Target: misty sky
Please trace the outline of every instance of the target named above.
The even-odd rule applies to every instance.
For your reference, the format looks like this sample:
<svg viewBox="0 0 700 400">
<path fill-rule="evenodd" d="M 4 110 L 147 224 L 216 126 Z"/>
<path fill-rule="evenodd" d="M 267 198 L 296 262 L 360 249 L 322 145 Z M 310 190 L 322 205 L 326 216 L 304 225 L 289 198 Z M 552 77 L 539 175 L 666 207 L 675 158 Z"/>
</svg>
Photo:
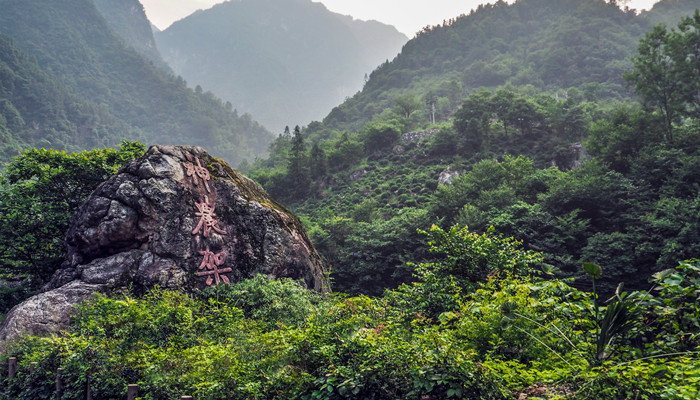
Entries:
<svg viewBox="0 0 700 400">
<path fill-rule="evenodd" d="M 467 14 L 481 3 L 492 3 L 496 0 L 487 1 L 483 0 L 320 0 L 329 10 L 364 20 L 375 20 L 395 26 L 398 30 L 410 37 L 427 25 L 434 25 L 441 24 L 443 20 L 456 17 L 461 14 Z M 215 4 L 223 2 L 223 0 L 141 0 L 148 16 L 152 23 L 160 29 L 165 29 L 173 22 L 183 18 L 198 9 L 206 9 Z M 627 2 L 628 7 L 641 10 L 650 8 L 657 0 L 631 0 Z"/>
</svg>

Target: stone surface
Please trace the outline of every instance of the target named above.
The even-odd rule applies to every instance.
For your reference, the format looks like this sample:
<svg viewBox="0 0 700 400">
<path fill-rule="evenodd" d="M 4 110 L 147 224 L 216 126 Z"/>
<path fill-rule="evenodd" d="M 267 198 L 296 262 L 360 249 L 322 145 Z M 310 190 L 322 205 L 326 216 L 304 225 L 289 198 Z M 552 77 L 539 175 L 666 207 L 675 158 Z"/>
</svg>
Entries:
<svg viewBox="0 0 700 400">
<path fill-rule="evenodd" d="M 354 182 L 363 177 L 367 172 L 365 169 L 361 169 L 363 170 L 358 170 L 351 173 L 348 178 L 350 182 Z"/>
<path fill-rule="evenodd" d="M 443 185 L 450 185 L 452 184 L 452 180 L 459 177 L 460 175 L 458 171 L 452 171 L 449 165 L 446 169 L 441 172 L 438 178 L 438 184 Z"/>
<path fill-rule="evenodd" d="M 431 129 L 429 130 L 404 133 L 401 138 L 403 143 L 407 143 L 417 141 L 421 139 L 435 135 L 440 129 Z"/>
<path fill-rule="evenodd" d="M 274 277 L 287 277 L 303 281 L 307 287 L 320 291 L 329 290 L 321 260 L 299 220 L 281 205 L 269 197 L 262 188 L 221 161 L 211 157 L 200 147 L 168 146 L 152 146 L 144 156 L 126 165 L 114 176 L 97 188 L 74 216 L 66 236 L 67 260 L 42 293 L 29 299 L 12 310 L 0 328 L 0 339 L 13 338 L 25 332 L 40 334 L 51 332 L 66 326 L 70 307 L 96 291 L 104 292 L 129 287 L 139 295 L 155 285 L 193 292 L 216 282 L 239 281 L 261 273 Z"/>
<path fill-rule="evenodd" d="M 0 331 L 0 339 L 5 340 L 14 338 L 26 333 L 36 335 L 47 335 L 55 332 L 67 326 L 70 317 L 69 313 L 72 306 L 86 299 L 96 291 L 104 290 L 105 288 L 99 285 L 92 285 L 79 281 L 73 281 L 59 288 L 47 291 L 34 296 L 15 307 L 7 314 Z"/>
<path fill-rule="evenodd" d="M 551 165 L 556 167 L 563 171 L 567 171 L 578 168 L 584 163 L 590 159 L 590 157 L 581 143 L 574 143 L 566 148 L 559 150 L 554 156 L 551 162 Z"/>
</svg>

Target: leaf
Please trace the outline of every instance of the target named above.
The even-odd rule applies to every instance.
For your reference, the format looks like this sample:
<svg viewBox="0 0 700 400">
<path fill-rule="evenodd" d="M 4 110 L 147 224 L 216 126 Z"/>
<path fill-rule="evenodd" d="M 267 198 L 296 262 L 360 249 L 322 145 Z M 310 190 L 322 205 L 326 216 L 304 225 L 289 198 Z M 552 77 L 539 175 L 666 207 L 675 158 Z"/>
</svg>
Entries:
<svg viewBox="0 0 700 400">
<path fill-rule="evenodd" d="M 582 268 L 584 272 L 594 279 L 600 279 L 602 275 L 602 268 L 596 264 L 588 262 L 586 262 L 582 264 Z"/>
<path fill-rule="evenodd" d="M 544 273 L 548 275 L 554 275 L 561 272 L 558 268 L 550 264 L 545 263 L 541 263 L 541 268 L 543 272 Z"/>
<path fill-rule="evenodd" d="M 655 282 L 661 282 L 675 271 L 674 269 L 667 269 L 653 274 L 651 280 Z"/>
</svg>

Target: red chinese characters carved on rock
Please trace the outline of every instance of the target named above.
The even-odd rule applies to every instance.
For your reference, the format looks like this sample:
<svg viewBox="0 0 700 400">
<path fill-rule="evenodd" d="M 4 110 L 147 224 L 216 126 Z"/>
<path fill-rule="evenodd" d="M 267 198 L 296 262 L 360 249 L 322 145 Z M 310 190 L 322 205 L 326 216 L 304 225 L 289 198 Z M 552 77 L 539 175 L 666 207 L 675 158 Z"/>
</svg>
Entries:
<svg viewBox="0 0 700 400">
<path fill-rule="evenodd" d="M 199 158 L 195 157 L 197 165 L 194 165 L 192 162 L 184 163 L 183 164 L 186 170 L 186 175 L 193 178 L 194 185 L 197 186 L 198 184 L 198 179 L 197 177 L 201 178 L 205 186 L 206 190 L 210 193 L 211 191 L 208 185 L 208 181 L 211 179 L 209 171 L 204 167 L 202 167 Z"/>
<path fill-rule="evenodd" d="M 203 233 L 204 237 L 208 237 L 210 232 L 212 229 L 221 234 L 226 236 L 227 232 L 222 230 L 217 226 L 218 222 L 215 218 L 217 216 L 214 212 L 215 207 L 214 203 L 210 203 L 207 196 L 205 196 L 203 201 L 195 204 L 199 211 L 194 214 L 200 217 L 200 220 L 198 224 L 192 232 L 194 236 L 203 228 Z"/>
<path fill-rule="evenodd" d="M 225 268 L 219 269 L 219 267 L 223 265 L 226 259 L 226 252 L 215 253 L 211 252 L 208 245 L 205 251 L 198 251 L 204 257 L 199 267 L 199 270 L 204 270 L 204 272 L 198 272 L 197 276 L 207 276 L 206 284 L 209 286 L 214 282 L 218 285 L 222 280 L 226 283 L 230 283 L 229 279 L 222 273 L 231 272 L 232 268 Z"/>
</svg>

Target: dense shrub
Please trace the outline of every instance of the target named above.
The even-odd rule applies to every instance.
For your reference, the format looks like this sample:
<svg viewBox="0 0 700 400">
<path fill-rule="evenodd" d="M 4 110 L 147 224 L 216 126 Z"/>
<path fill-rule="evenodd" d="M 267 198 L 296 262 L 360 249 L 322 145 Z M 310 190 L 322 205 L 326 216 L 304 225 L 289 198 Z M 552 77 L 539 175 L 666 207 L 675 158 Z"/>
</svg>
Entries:
<svg viewBox="0 0 700 400">
<path fill-rule="evenodd" d="M 433 247 L 448 256 L 420 266 L 417 282 L 386 293 L 382 298 L 317 295 L 288 280 L 276 281 L 263 276 L 202 292 L 196 297 L 157 288 L 140 299 L 123 292 L 110 297 L 99 295 L 77 307 L 70 329 L 48 338 L 27 337 L 5 347 L 3 358 L 13 355 L 19 358 L 19 372 L 15 380 L 6 380 L 2 399 L 52 399 L 56 368 L 62 368 L 66 386 L 62 399 L 83 399 L 88 376 L 95 399 L 124 399 L 127 384 L 138 383 L 142 399 L 173 399 L 186 394 L 205 400 L 224 399 L 511 399 L 526 394 L 549 399 L 694 399 L 700 375 L 699 307 L 695 299 L 700 292 L 699 261 L 689 261 L 653 277 L 657 290 L 618 296 L 632 300 L 643 309 L 633 330 L 617 338 L 603 362 L 596 361 L 597 314 L 605 314 L 612 305 L 600 304 L 596 314 L 592 295 L 570 287 L 566 282 L 512 274 L 526 271 L 537 256 L 515 249 L 511 239 L 488 235 L 474 235 L 460 229 L 444 230 L 433 228 Z M 464 284 L 469 266 L 488 265 L 490 272 L 481 283 Z M 431 310 L 423 308 L 427 294 L 440 303 Z M 29 363 L 38 362 L 33 375 L 28 374 Z"/>
</svg>

